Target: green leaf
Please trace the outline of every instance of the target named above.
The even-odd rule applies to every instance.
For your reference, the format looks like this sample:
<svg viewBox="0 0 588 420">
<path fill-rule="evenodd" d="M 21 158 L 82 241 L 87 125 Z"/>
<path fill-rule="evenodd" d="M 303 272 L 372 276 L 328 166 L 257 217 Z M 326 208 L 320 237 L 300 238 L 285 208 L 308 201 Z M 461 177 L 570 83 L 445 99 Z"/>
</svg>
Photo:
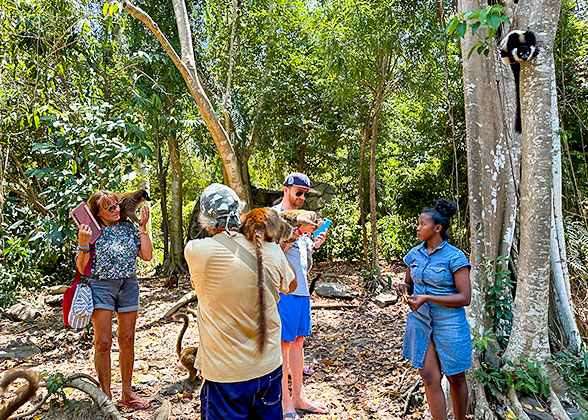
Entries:
<svg viewBox="0 0 588 420">
<path fill-rule="evenodd" d="M 499 27 L 501 22 L 497 15 L 489 15 L 487 19 L 488 25 L 492 28 L 496 30 Z"/>
<path fill-rule="evenodd" d="M 480 14 L 481 10 L 478 10 L 470 14 L 468 18 L 471 20 L 475 19 L 479 19 Z"/>
<path fill-rule="evenodd" d="M 478 29 L 480 28 L 481 24 L 479 21 L 477 22 L 475 22 L 472 26 L 472 35 L 475 35 Z"/>
<path fill-rule="evenodd" d="M 454 17 L 450 20 L 449 24 L 446 29 L 446 33 L 451 36 L 454 32 L 459 22 L 458 16 Z"/>
<path fill-rule="evenodd" d="M 457 34 L 462 38 L 464 38 L 467 27 L 468 26 L 464 23 L 466 22 L 462 22 L 457 25 L 456 30 Z"/>
</svg>

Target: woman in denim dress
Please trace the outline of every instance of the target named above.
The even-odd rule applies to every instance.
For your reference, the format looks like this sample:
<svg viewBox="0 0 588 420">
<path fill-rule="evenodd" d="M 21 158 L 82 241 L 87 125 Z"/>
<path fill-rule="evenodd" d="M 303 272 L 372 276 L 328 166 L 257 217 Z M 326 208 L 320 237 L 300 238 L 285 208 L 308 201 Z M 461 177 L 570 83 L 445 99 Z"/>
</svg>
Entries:
<svg viewBox="0 0 588 420">
<path fill-rule="evenodd" d="M 471 292 L 469 273 L 470 264 L 462 251 L 447 242 L 447 232 L 451 217 L 456 213 L 456 205 L 442 198 L 434 208 L 423 210 L 419 217 L 417 236 L 422 243 L 414 248 L 403 258 L 407 266 L 405 282 L 397 286 L 399 295 L 408 296 L 407 302 L 412 311 L 408 316 L 403 348 L 403 357 L 409 359 L 418 370 L 424 384 L 428 403 L 434 420 L 443 420 L 447 419 L 445 399 L 441 384 L 442 374 L 446 375 L 450 385 L 450 391 L 455 420 L 465 420 L 468 393 L 465 372 L 471 365 L 471 342 L 469 326 L 466 319 L 464 306 L 469 305 Z"/>
<path fill-rule="evenodd" d="M 95 354 L 94 362 L 101 390 L 111 399 L 111 380 L 112 313 L 116 312 L 118 324 L 119 361 L 122 383 L 122 395 L 118 403 L 137 410 L 149 408 L 149 403 L 141 399 L 132 391 L 131 383 L 134 360 L 134 340 L 139 301 L 139 287 L 136 274 L 138 257 L 148 262 L 152 257 L 153 245 L 146 228 L 149 217 L 149 207 L 145 204 L 141 209 L 141 220 L 138 228 L 130 221 L 121 219 L 119 202 L 112 192 L 101 190 L 94 193 L 87 202 L 91 212 L 101 226 L 102 232 L 94 244 L 94 254 L 92 262 L 90 281 L 94 306 L 93 318 Z M 89 262 L 90 242 L 92 231 L 89 226 L 83 224 L 79 226 L 78 241 L 78 255 L 76 261 L 77 268 L 82 274 Z"/>
</svg>

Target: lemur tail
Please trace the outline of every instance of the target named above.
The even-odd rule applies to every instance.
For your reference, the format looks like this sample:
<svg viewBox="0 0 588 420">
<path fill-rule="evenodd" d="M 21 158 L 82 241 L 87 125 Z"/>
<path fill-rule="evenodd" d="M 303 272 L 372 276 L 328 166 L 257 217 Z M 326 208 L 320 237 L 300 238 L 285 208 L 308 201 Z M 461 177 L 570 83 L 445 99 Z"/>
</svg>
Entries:
<svg viewBox="0 0 588 420">
<path fill-rule="evenodd" d="M 520 63 L 515 63 L 511 65 L 511 67 L 513 72 L 515 84 L 516 96 L 516 108 L 515 123 L 514 128 L 515 132 L 520 133 L 522 132 L 521 112 L 520 91 Z"/>
<path fill-rule="evenodd" d="M 255 245 L 257 260 L 258 282 L 257 281 L 258 301 L 258 318 L 257 341 L 257 349 L 260 354 L 264 352 L 267 339 L 267 320 L 265 294 L 265 276 L 263 258 L 263 246 L 265 238 L 264 232 L 260 231 L 257 231 L 254 236 L 255 240 Z"/>
<path fill-rule="evenodd" d="M 22 378 L 27 380 L 28 384 L 19 388 L 16 392 L 17 396 L 0 408 L 0 420 L 6 420 L 20 407 L 32 398 L 36 393 L 39 387 L 39 375 L 31 370 L 25 369 L 11 370 L 3 376 L 0 382 L 0 395 L 4 393 L 7 387 L 18 378 Z"/>
<path fill-rule="evenodd" d="M 173 319 L 176 320 L 180 320 L 180 318 L 183 322 L 183 326 L 178 336 L 176 346 L 176 351 L 179 358 L 181 358 L 182 347 L 181 343 L 184 335 L 188 327 L 189 321 L 189 319 L 187 315 L 182 313 L 177 313 L 173 315 Z"/>
</svg>

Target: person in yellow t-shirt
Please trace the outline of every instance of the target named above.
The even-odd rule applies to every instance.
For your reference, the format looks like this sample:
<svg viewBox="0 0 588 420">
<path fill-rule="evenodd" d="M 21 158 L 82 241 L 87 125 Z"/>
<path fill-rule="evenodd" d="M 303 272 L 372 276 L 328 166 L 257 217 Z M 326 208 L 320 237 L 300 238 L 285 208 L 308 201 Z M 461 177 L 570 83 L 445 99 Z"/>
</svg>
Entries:
<svg viewBox="0 0 588 420">
<path fill-rule="evenodd" d="M 214 237 L 189 241 L 184 252 L 189 268 L 192 284 L 196 291 L 198 299 L 198 326 L 200 337 L 200 345 L 195 365 L 201 371 L 204 382 L 201 392 L 201 413 L 203 419 L 218 419 L 245 420 L 251 418 L 273 420 L 282 419 L 281 395 L 282 391 L 282 359 L 280 339 L 281 323 L 277 308 L 280 293 L 289 293 L 296 288 L 295 274 L 277 243 L 264 242 L 264 265 L 268 275 L 266 279 L 267 334 L 268 338 L 264 353 L 258 354 L 257 347 L 258 307 L 257 300 L 257 274 L 233 251 L 246 251 L 255 256 L 255 246 L 240 233 L 240 215 L 243 205 L 234 191 L 223 184 L 212 184 L 204 190 L 201 196 L 200 222 Z M 233 250 L 222 244 L 223 240 L 233 241 Z"/>
</svg>

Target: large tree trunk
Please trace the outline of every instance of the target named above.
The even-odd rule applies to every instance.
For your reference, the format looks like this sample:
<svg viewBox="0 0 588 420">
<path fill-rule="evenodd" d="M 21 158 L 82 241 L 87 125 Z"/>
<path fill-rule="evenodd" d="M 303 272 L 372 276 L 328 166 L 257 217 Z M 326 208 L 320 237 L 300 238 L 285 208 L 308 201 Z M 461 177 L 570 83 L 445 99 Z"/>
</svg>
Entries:
<svg viewBox="0 0 588 420">
<path fill-rule="evenodd" d="M 185 272 L 183 252 L 184 248 L 184 244 L 182 220 L 182 196 L 183 174 L 181 162 L 177 134 L 174 132 L 168 135 L 168 150 L 170 158 L 171 170 L 171 204 L 169 230 L 171 249 L 171 259 L 168 271 L 170 273 Z"/>
<path fill-rule="evenodd" d="M 570 343 L 578 340 L 569 321 L 571 308 L 563 302 L 569 290 L 565 260 L 565 246 L 562 235 L 559 136 L 553 60 L 553 45 L 560 9 L 560 0 L 542 0 L 531 2 L 522 2 L 517 6 L 511 1 L 505 2 L 505 12 L 513 23 L 512 28 L 504 28 L 503 35 L 514 29 L 530 29 L 537 34 L 541 52 L 535 61 L 522 66 L 521 77 L 522 137 L 514 132 L 512 118 L 516 110 L 515 94 L 511 71 L 502 64 L 496 50 L 487 57 L 474 53 L 468 61 L 467 55 L 476 40 L 468 33 L 462 44 L 468 159 L 468 172 L 470 203 L 472 282 L 472 299 L 468 314 L 474 338 L 479 338 L 492 324 L 486 305 L 486 293 L 494 278 L 484 273 L 484 261 L 488 258 L 495 261 L 499 255 L 514 255 L 511 265 L 517 281 L 512 331 L 503 358 L 518 363 L 520 356 L 531 362 L 545 362 L 550 354 L 548 315 L 550 311 L 550 291 L 553 296 L 555 321 L 572 329 L 566 340 Z M 486 393 L 482 384 L 472 381 L 471 405 L 476 419 L 494 419 L 486 398 Z M 508 394 L 498 398 L 521 419 L 529 418 L 523 412 L 516 393 L 512 388 Z M 459 0 L 459 12 L 484 8 L 487 4 L 478 0 Z M 561 412 L 561 406 L 552 392 L 551 410 L 563 419 L 568 417 Z M 474 371 L 480 368 L 481 354 L 474 354 Z M 516 226 L 520 213 L 520 231 Z"/>
<path fill-rule="evenodd" d="M 373 118 L 371 124 L 370 164 L 369 179 L 370 218 L 371 235 L 372 243 L 372 252 L 371 265 L 372 273 L 379 273 L 379 257 L 378 250 L 377 227 L 376 189 L 376 183 L 377 179 L 376 170 L 376 161 L 375 163 L 376 153 L 378 128 L 379 118 L 381 113 L 381 109 L 384 98 L 385 80 L 378 85 L 375 94 L 375 108 Z"/>
<path fill-rule="evenodd" d="M 367 230 L 366 223 L 364 197 L 365 173 L 365 152 L 367 140 L 369 136 L 372 106 L 370 106 L 366 115 L 362 132 L 360 151 L 360 162 L 359 185 L 358 189 L 359 201 L 360 222 L 362 234 L 362 244 L 364 261 L 366 268 L 368 264 Z"/>
</svg>

